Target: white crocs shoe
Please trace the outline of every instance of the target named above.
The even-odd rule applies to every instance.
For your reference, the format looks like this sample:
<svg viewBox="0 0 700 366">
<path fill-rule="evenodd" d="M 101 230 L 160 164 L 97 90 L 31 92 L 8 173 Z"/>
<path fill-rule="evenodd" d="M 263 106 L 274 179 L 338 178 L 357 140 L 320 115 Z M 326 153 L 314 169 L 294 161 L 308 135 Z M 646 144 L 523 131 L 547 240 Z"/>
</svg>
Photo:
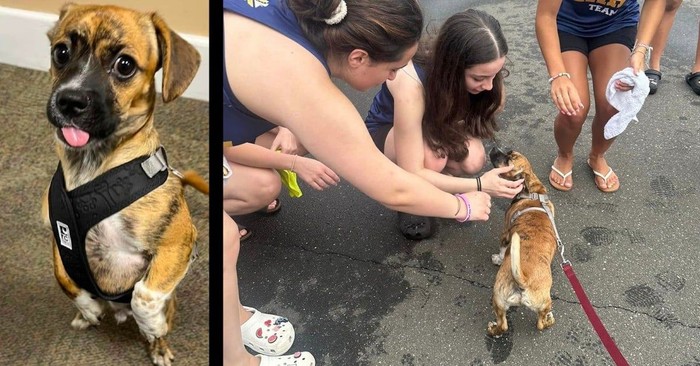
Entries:
<svg viewBox="0 0 700 366">
<path fill-rule="evenodd" d="M 261 355 L 255 356 L 261 359 L 260 366 L 315 366 L 315 360 L 312 354 L 308 352 L 297 352 L 292 355 L 272 357 Z"/>
<path fill-rule="evenodd" d="M 291 347 L 295 338 L 294 328 L 287 318 L 263 313 L 253 308 L 243 306 L 244 309 L 253 313 L 252 317 L 245 322 L 241 327 L 242 338 L 245 346 L 261 354 L 271 356 L 279 356 L 285 354 Z"/>
</svg>

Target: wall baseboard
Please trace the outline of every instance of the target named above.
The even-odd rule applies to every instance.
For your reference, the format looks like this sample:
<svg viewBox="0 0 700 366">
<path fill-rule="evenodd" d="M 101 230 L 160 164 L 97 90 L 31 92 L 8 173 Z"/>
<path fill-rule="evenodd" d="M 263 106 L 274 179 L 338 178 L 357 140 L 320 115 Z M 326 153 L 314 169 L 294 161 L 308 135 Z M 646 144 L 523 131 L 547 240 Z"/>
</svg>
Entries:
<svg viewBox="0 0 700 366">
<path fill-rule="evenodd" d="M 54 14 L 43 13 L 5 7 L 0 7 L 0 63 L 43 71 L 49 71 L 50 61 L 49 42 L 46 34 L 59 17 Z M 209 100 L 209 37 L 181 34 L 179 35 L 192 44 L 200 53 L 202 61 L 197 74 L 193 81 L 183 95 L 184 97 L 207 101 Z M 162 72 L 160 71 L 156 75 L 157 89 L 160 93 L 162 81 Z"/>
</svg>

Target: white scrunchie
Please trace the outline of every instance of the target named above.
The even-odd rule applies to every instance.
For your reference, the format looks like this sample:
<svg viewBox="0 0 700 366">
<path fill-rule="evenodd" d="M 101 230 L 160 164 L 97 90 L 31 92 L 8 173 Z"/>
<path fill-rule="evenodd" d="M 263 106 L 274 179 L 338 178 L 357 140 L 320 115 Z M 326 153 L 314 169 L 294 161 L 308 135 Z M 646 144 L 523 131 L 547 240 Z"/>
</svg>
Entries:
<svg viewBox="0 0 700 366">
<path fill-rule="evenodd" d="M 341 0 L 337 8 L 335 9 L 330 18 L 326 19 L 324 19 L 324 22 L 329 25 L 334 25 L 339 23 L 344 19 L 347 14 L 347 6 L 345 0 Z"/>
</svg>

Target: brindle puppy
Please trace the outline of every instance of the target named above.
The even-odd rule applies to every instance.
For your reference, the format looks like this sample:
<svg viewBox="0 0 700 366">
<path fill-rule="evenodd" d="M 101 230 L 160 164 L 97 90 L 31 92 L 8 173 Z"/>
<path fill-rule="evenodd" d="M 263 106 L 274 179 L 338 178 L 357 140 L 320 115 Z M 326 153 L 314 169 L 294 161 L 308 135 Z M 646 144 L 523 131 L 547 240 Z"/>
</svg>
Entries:
<svg viewBox="0 0 700 366">
<path fill-rule="evenodd" d="M 499 336 L 508 330 L 506 313 L 510 306 L 524 305 L 538 314 L 537 328 L 541 330 L 551 327 L 554 323 L 554 318 L 551 312 L 552 304 L 550 293 L 552 283 L 551 264 L 557 245 L 553 226 L 546 212 L 540 209 L 526 210 L 537 207 L 542 208 L 542 203 L 538 200 L 527 197 L 532 193 L 546 196 L 546 188 L 535 175 L 529 162 L 523 155 L 517 152 L 506 152 L 494 150 L 490 153 L 492 162 L 495 167 L 502 167 L 510 164 L 516 166 L 513 170 L 503 175 L 504 178 L 514 180 L 524 178 L 524 189 L 514 200 L 505 215 L 505 228 L 501 235 L 500 253 L 492 256 L 493 263 L 501 266 L 497 274 L 493 294 L 492 303 L 497 322 L 488 322 L 488 333 L 493 336 Z M 554 207 L 548 199 L 545 203 L 554 214 Z"/>
<path fill-rule="evenodd" d="M 159 69 L 163 70 L 162 97 L 166 103 L 181 95 L 193 79 L 199 66 L 200 56 L 196 49 L 171 30 L 156 13 L 142 13 L 118 7 L 67 4 L 62 8 L 57 24 L 50 30 L 52 91 L 47 106 L 48 121 L 55 127 L 56 149 L 65 183 L 65 191 L 69 192 L 94 180 L 107 171 L 138 158 L 153 156 L 161 145 L 153 118 L 156 93 L 154 75 Z M 149 344 L 151 357 L 156 365 L 169 365 L 174 358 L 165 337 L 172 328 L 175 306 L 174 290 L 187 272 L 195 244 L 196 234 L 183 193 L 183 183 L 193 184 L 197 189 L 208 192 L 208 186 L 198 177 L 187 175 L 183 180 L 169 171 L 162 184 L 123 209 L 107 217 L 88 230 L 84 239 L 87 262 L 95 284 L 105 294 L 112 295 L 132 291 L 130 303 L 120 303 L 104 300 L 79 285 L 69 275 L 59 253 L 57 241 L 53 238 L 54 272 L 60 286 L 73 301 L 79 311 L 71 323 L 74 328 L 83 329 L 99 323 L 107 307 L 112 309 L 118 322 L 123 322 L 132 314 Z M 42 215 L 47 226 L 53 225 L 49 217 L 48 190 L 43 200 Z"/>
</svg>

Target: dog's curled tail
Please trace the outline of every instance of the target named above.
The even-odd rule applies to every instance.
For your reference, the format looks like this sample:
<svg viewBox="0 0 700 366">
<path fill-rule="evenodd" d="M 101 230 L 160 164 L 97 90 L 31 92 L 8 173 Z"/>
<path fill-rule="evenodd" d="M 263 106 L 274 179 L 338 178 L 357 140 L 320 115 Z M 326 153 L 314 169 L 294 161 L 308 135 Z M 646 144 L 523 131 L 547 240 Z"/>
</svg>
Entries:
<svg viewBox="0 0 700 366">
<path fill-rule="evenodd" d="M 520 265 L 520 237 L 517 232 L 514 232 L 511 238 L 510 243 L 511 271 L 515 281 L 521 286 L 523 286 L 524 275 L 522 269 Z"/>
<path fill-rule="evenodd" d="M 209 194 L 209 185 L 204 179 L 201 175 L 194 171 L 188 170 L 189 171 L 182 172 L 180 177 L 184 186 L 189 185 L 193 187 L 197 190 L 207 195 Z"/>
</svg>

